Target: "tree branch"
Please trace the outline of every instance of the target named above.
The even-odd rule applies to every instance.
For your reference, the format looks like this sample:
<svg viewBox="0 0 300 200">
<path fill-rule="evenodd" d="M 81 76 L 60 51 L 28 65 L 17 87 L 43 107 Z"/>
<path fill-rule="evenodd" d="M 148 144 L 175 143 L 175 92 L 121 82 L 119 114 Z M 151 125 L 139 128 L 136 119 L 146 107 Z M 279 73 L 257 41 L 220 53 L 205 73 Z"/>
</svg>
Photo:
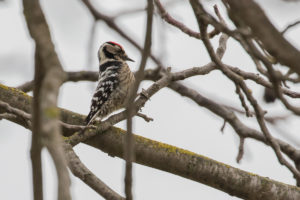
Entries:
<svg viewBox="0 0 300 200">
<path fill-rule="evenodd" d="M 81 180 L 92 188 L 99 194 L 106 199 L 113 200 L 123 200 L 125 199 L 110 188 L 103 182 L 99 179 L 81 162 L 79 158 L 74 151 L 71 145 L 67 144 L 64 145 L 64 146 L 67 159 L 69 168 L 75 176 L 81 179 Z"/>
<path fill-rule="evenodd" d="M 91 13 L 93 17 L 97 20 L 103 20 L 109 27 L 117 32 L 121 36 L 129 42 L 135 47 L 142 53 L 143 51 L 142 47 L 137 43 L 136 44 L 135 40 L 125 33 L 115 22 L 113 17 L 110 17 L 103 14 L 94 8 L 90 1 L 88 0 L 82 0 L 82 1 L 87 7 Z M 150 54 L 151 59 L 159 66 L 163 65 L 160 62 L 154 55 Z"/>
<path fill-rule="evenodd" d="M 148 0 L 147 9 L 147 22 L 145 38 L 144 45 L 144 49 L 142 53 L 142 57 L 140 65 L 138 70 L 135 76 L 135 82 L 131 90 L 129 95 L 129 99 L 126 106 L 127 128 L 126 142 L 124 143 L 126 165 L 125 176 L 125 192 L 127 200 L 133 200 L 132 189 L 132 163 L 135 157 L 134 152 L 134 147 L 132 129 L 132 116 L 137 112 L 134 112 L 134 99 L 136 98 L 138 89 L 140 84 L 144 77 L 144 72 L 148 58 L 151 53 L 152 35 L 153 10 L 154 10 L 153 0 Z"/>
<path fill-rule="evenodd" d="M 51 38 L 50 32 L 44 15 L 38 0 L 23 0 L 24 14 L 29 32 L 36 45 L 35 54 L 34 102 L 33 109 L 33 128 L 31 153 L 33 176 L 34 199 L 39 200 L 43 199 L 42 179 L 41 156 L 41 149 L 46 146 L 53 160 L 56 169 L 58 181 L 58 200 L 70 200 L 71 198 L 69 188 L 70 184 L 70 180 L 62 147 L 62 141 L 57 118 L 59 117 L 57 105 L 57 99 L 60 86 L 63 82 L 64 76 L 64 72 L 56 54 Z"/>
<path fill-rule="evenodd" d="M 210 186 L 235 196 L 246 199 L 287 200 L 294 200 L 300 198 L 300 189 L 294 186 L 289 185 L 243 171 L 194 153 L 172 146 L 144 138 L 144 137 L 134 135 L 136 159 L 135 162 L 144 165 L 172 173 Z M 111 155 L 123 158 L 123 148 L 126 131 L 118 128 L 112 127 L 105 132 L 101 132 L 90 130 L 96 132 L 94 137 L 84 142 Z M 0 100 L 24 111 L 30 110 L 31 106 L 32 98 L 20 91 L 0 84 Z M 241 124 L 232 112 L 223 109 L 217 105 L 213 108 L 217 112 L 225 112 L 232 118 L 227 121 L 236 124 L 237 129 L 238 127 L 246 136 L 248 136 L 257 132 L 257 137 L 266 142 L 264 138 L 260 133 Z M 72 124 L 84 124 L 84 116 L 61 108 L 60 116 L 65 123 Z M 278 142 L 282 148 L 296 156 L 300 154 L 291 146 L 283 142 Z M 66 136 L 72 133 L 66 130 L 62 133 Z M 209 102 L 201 100 L 202 104 L 207 104 Z M 15 122 L 23 126 L 22 122 L 17 121 Z M 4 111 L 0 107 L 0 113 Z"/>
<path fill-rule="evenodd" d="M 186 26 L 182 23 L 178 21 L 168 14 L 168 13 L 163 6 L 159 0 L 154 0 L 155 3 L 161 17 L 164 20 L 168 23 L 172 25 L 180 30 L 186 34 L 192 37 L 199 39 L 201 39 L 201 36 L 199 32 L 196 32 L 192 30 Z M 213 31 L 209 33 L 209 37 L 211 38 L 218 34 L 219 34 L 219 30 L 218 32 L 215 28 Z"/>
<path fill-rule="evenodd" d="M 191 0 L 190 2 L 195 14 L 198 23 L 202 38 L 202 40 L 213 62 L 215 62 L 220 71 L 231 80 L 235 83 L 239 85 L 254 109 L 255 110 L 256 118 L 262 132 L 270 145 L 273 149 L 278 159 L 279 163 L 286 166 L 293 174 L 297 181 L 300 181 L 300 175 L 299 171 L 286 160 L 283 156 L 281 152 L 280 147 L 277 141 L 273 138 L 266 125 L 264 119 L 264 112 L 251 93 L 249 89 L 245 83 L 240 77 L 225 66 L 221 61 L 215 54 L 206 32 L 207 28 L 207 24 L 203 18 L 204 15 L 201 4 L 195 0 Z"/>
<path fill-rule="evenodd" d="M 299 67 L 300 59 L 300 52 L 291 44 L 287 41 L 268 19 L 262 9 L 252 0 L 224 0 L 230 5 L 229 14 L 230 18 L 234 21 L 236 21 L 238 17 L 240 21 L 246 25 L 251 28 L 251 33 L 260 41 L 261 41 L 266 50 L 282 64 L 287 66 L 294 71 L 300 75 L 300 65 Z"/>
</svg>

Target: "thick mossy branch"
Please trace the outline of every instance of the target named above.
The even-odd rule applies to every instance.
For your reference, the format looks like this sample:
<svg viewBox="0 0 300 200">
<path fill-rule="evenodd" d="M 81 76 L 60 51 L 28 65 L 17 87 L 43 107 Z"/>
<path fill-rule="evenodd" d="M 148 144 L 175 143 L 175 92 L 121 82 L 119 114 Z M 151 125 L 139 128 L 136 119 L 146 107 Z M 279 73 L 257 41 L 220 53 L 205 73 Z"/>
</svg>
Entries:
<svg viewBox="0 0 300 200">
<path fill-rule="evenodd" d="M 282 183 L 266 178 L 241 170 L 189 151 L 185 150 L 166 144 L 151 140 L 140 136 L 134 135 L 136 159 L 135 162 L 146 166 L 151 167 L 184 177 L 207 185 L 223 191 L 231 195 L 246 199 L 295 200 L 300 199 L 300 188 Z M 99 133 L 93 138 L 85 142 L 85 143 L 111 155 L 123 158 L 123 146 L 125 139 L 125 130 L 113 127 L 103 133 Z M 0 84 L 0 100 L 10 104 L 10 105 L 25 111 L 30 111 L 31 103 L 31 97 L 24 93 L 15 89 Z M 84 116 L 61 108 L 61 118 L 65 123 L 74 124 L 83 124 Z M 65 130 L 64 136 L 72 134 Z M 24 125 L 18 121 L 14 121 L 22 126 Z M 0 109 L 0 114 L 4 111 Z"/>
</svg>

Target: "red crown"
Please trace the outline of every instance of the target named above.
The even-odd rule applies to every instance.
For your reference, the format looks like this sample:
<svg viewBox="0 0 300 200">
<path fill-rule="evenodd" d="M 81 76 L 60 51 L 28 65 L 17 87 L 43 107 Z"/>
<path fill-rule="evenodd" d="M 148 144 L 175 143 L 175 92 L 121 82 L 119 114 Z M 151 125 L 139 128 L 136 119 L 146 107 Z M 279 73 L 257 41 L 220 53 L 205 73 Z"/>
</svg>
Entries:
<svg viewBox="0 0 300 200">
<path fill-rule="evenodd" d="M 122 49 L 124 48 L 119 44 L 115 42 L 111 41 L 108 41 L 107 43 L 116 45 L 120 47 Z"/>
</svg>

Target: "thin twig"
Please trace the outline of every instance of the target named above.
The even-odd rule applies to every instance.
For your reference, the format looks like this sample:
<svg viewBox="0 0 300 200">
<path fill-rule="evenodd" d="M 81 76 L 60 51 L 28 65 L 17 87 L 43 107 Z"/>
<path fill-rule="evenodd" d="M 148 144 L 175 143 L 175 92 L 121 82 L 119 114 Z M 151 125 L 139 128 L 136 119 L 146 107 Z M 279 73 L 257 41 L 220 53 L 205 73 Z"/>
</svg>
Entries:
<svg viewBox="0 0 300 200">
<path fill-rule="evenodd" d="M 154 11 L 153 0 L 148 0 L 147 13 L 147 22 L 145 39 L 144 46 L 144 50 L 142 54 L 142 59 L 137 73 L 136 73 L 134 85 L 130 93 L 130 96 L 126 107 L 127 119 L 127 134 L 124 149 L 126 163 L 125 178 L 125 192 L 127 200 L 133 200 L 132 189 L 132 163 L 135 156 L 134 153 L 134 145 L 132 131 L 132 126 L 133 106 L 133 102 L 135 98 L 140 84 L 143 79 L 144 75 L 144 71 L 148 57 L 151 53 L 152 33 L 153 9 Z"/>
<path fill-rule="evenodd" d="M 201 36 L 199 32 L 196 32 L 187 27 L 186 25 L 180 22 L 175 19 L 170 15 L 169 14 L 165 9 L 159 0 L 154 0 L 155 3 L 158 9 L 160 15 L 163 20 L 177 28 L 186 34 L 192 37 L 199 39 L 201 39 Z M 209 33 L 209 37 L 212 38 L 216 35 L 220 33 L 217 29 L 214 29 L 213 31 Z"/>
<path fill-rule="evenodd" d="M 93 48 L 95 43 L 95 39 L 97 27 L 97 21 L 94 20 L 91 28 L 89 37 L 88 42 L 87 52 L 85 53 L 87 53 L 86 58 L 86 64 L 87 68 L 91 69 L 92 68 L 93 54 L 94 56 L 93 50 L 94 50 Z"/>
<path fill-rule="evenodd" d="M 282 121 L 286 120 L 292 115 L 286 114 L 285 115 L 271 116 L 264 116 L 265 121 L 267 121 L 269 123 L 274 125 L 277 122 L 281 120 Z M 245 114 L 245 111 L 241 109 L 237 108 L 236 107 L 223 104 L 222 106 L 223 106 L 231 110 L 241 114 Z M 251 111 L 250 112 L 251 115 L 255 114 L 255 112 Z"/>
<path fill-rule="evenodd" d="M 251 117 L 252 115 L 249 109 L 249 108 L 246 103 L 245 100 L 244 96 L 240 90 L 240 86 L 237 84 L 235 84 L 236 88 L 236 92 L 238 95 L 243 108 L 245 109 L 245 112 L 247 117 Z"/>
<path fill-rule="evenodd" d="M 289 30 L 299 24 L 300 24 L 300 20 L 297 21 L 288 25 L 281 33 L 283 35 Z"/>
<path fill-rule="evenodd" d="M 244 154 L 244 146 L 245 138 L 244 137 L 240 137 L 240 141 L 239 145 L 238 154 L 236 159 L 237 163 L 241 163 L 240 162 Z"/>
<path fill-rule="evenodd" d="M 142 113 L 138 112 L 136 115 L 140 117 L 146 121 L 147 122 L 153 121 L 153 118 L 151 118 L 146 115 Z"/>
<path fill-rule="evenodd" d="M 223 124 L 220 129 L 221 132 L 224 133 L 224 131 L 226 124 L 226 122 L 228 121 L 224 120 Z"/>
<path fill-rule="evenodd" d="M 142 48 L 136 41 L 133 37 L 131 37 L 117 25 L 112 17 L 107 16 L 103 14 L 93 7 L 93 6 L 89 0 L 82 0 L 82 1 L 87 7 L 93 16 L 96 20 L 103 20 L 109 27 L 115 31 L 126 40 L 132 44 L 135 47 L 142 53 L 144 51 Z M 157 59 L 157 57 L 152 54 L 150 56 L 153 61 L 160 67 L 162 66 L 161 62 Z"/>
</svg>

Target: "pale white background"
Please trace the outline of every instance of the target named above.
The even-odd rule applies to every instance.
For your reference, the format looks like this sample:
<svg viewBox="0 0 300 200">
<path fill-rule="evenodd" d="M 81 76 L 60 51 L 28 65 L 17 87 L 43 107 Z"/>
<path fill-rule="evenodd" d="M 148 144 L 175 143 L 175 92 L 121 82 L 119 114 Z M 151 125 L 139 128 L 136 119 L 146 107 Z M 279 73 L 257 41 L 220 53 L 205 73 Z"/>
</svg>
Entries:
<svg viewBox="0 0 300 200">
<path fill-rule="evenodd" d="M 241 169 L 287 183 L 291 184 L 295 183 L 292 175 L 285 167 L 281 167 L 271 149 L 260 143 L 250 140 L 246 140 L 244 157 L 239 165 L 235 162 L 238 146 L 238 138 L 230 126 L 226 126 L 224 134 L 220 132 L 223 120 L 186 98 L 183 98 L 169 89 L 163 89 L 152 98 L 143 109 L 144 113 L 154 118 L 154 122 L 147 123 L 140 119 L 134 118 L 134 132 L 145 137 L 177 146 L 200 154 Z M 98 22 L 93 47 L 92 64 L 87 67 L 87 53 L 88 41 L 92 24 L 92 17 L 80 0 L 54 0 L 48 1 L 42 0 L 41 2 L 49 24 L 57 52 L 65 70 L 71 71 L 82 70 L 98 70 L 96 52 L 99 45 L 106 41 L 112 40 L 122 44 L 128 55 L 134 59 L 136 63 L 130 63 L 132 70 L 136 70 L 140 62 L 141 56 L 137 50 L 102 22 Z M 33 78 L 33 43 L 28 34 L 22 13 L 21 1 L 13 0 L 8 0 L 0 5 L 0 82 L 10 86 L 17 86 Z M 2 119 L 0 123 L 0 199 L 6 200 L 15 199 L 32 199 L 31 167 L 29 150 L 31 143 L 31 134 L 28 130 Z M 147 167 L 134 164 L 134 195 L 136 199 L 239 199 L 207 186 L 164 172 Z M 167 24 L 163 23 L 156 17 L 154 21 L 154 32 L 152 53 L 160 57 L 166 66 L 171 66 L 173 71 L 179 71 L 190 67 L 203 65 L 210 61 L 201 41 L 189 37 Z M 123 194 L 124 161 L 118 158 L 113 158 L 102 152 L 85 145 L 78 145 L 75 149 L 83 162 L 101 179 L 119 193 Z M 233 84 L 219 72 L 214 72 L 206 76 L 199 76 L 183 81 L 188 85 L 197 89 L 200 93 L 217 101 L 241 107 Z M 91 97 L 95 83 L 80 82 L 82 83 L 66 83 L 61 89 L 59 99 L 59 106 L 83 114 L 88 114 Z M 300 19 L 300 3 L 288 3 L 278 0 L 267 0 L 259 2 L 276 26 L 281 30 L 289 23 Z M 135 14 L 123 16 L 115 21 L 130 35 L 143 45 L 146 15 L 140 12 Z M 228 48 L 224 57 L 224 62 L 248 71 L 255 71 L 253 64 L 237 43 L 230 39 L 228 43 Z M 141 8 L 146 7 L 146 1 L 134 0 L 103 0 L 93 2 L 106 14 L 111 16 L 124 9 Z M 270 127 L 275 136 L 284 139 L 299 148 L 299 119 L 292 117 L 287 121 L 279 123 L 278 128 Z M 56 199 L 56 176 L 52 162 L 47 152 L 43 150 L 44 190 L 46 200 Z M 169 8 L 170 14 L 193 29 L 198 30 L 190 5 L 185 0 Z M 72 183 L 71 188 L 73 199 L 77 200 L 86 199 L 93 200 L 102 198 L 78 179 L 71 175 Z M 271 105 L 262 104 L 270 114 L 277 114 L 288 113 L 279 102 Z M 299 48 L 300 25 L 287 33 L 287 37 L 293 44 Z M 252 89 L 256 98 L 261 102 L 263 90 L 251 82 L 247 82 Z M 217 4 L 224 15 L 224 9 L 219 1 L 205 2 L 206 9 L 212 11 L 212 5 Z M 240 116 L 247 125 L 258 128 L 254 120 Z M 143 82 L 142 87 L 147 88 L 151 82 Z M 124 129 L 126 123 L 122 122 L 116 125 Z M 155 67 L 152 62 L 148 62 L 147 68 Z M 217 45 L 217 38 L 212 41 Z"/>
</svg>

